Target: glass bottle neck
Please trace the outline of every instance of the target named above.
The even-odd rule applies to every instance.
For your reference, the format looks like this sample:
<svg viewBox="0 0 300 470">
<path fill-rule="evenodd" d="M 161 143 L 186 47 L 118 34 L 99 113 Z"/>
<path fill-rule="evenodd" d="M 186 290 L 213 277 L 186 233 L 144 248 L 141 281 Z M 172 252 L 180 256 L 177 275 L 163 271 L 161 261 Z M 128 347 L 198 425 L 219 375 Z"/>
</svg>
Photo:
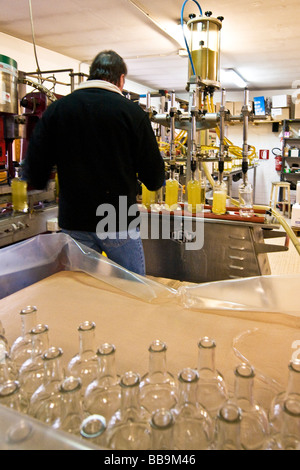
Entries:
<svg viewBox="0 0 300 470">
<path fill-rule="evenodd" d="M 240 435 L 241 415 L 240 410 L 233 404 L 228 403 L 221 408 L 218 416 L 217 445 L 218 450 L 236 450 L 241 449 Z"/>
<path fill-rule="evenodd" d="M 79 354 L 82 354 L 89 351 L 95 351 L 95 324 L 91 322 L 84 322 L 84 323 L 80 325 L 78 329 L 79 333 Z"/>
<path fill-rule="evenodd" d="M 151 343 L 151 344 L 149 348 L 149 374 L 153 374 L 158 372 L 165 373 L 166 371 L 166 354 L 167 348 L 166 344 L 158 340 Z"/>
<path fill-rule="evenodd" d="M 253 393 L 254 379 L 255 375 L 252 367 L 248 364 L 240 364 L 235 371 L 235 385 L 234 390 L 235 394 L 235 398 L 241 402 L 248 403 L 252 405 L 254 401 Z"/>
<path fill-rule="evenodd" d="M 32 357 L 40 356 L 41 354 L 49 348 L 48 326 L 44 325 L 38 325 L 32 329 L 30 333 L 32 340 L 33 347 L 32 350 Z"/>
<path fill-rule="evenodd" d="M 205 371 L 210 371 L 215 372 L 215 352 L 216 346 L 215 341 L 207 337 L 204 337 L 199 341 L 198 346 L 198 372 Z"/>
<path fill-rule="evenodd" d="M 37 309 L 34 307 L 29 306 L 27 307 L 21 311 L 22 329 L 22 335 L 23 337 L 27 334 L 36 326 L 37 322 Z"/>
<path fill-rule="evenodd" d="M 45 352 L 43 356 L 45 372 L 45 383 L 55 382 L 59 381 L 59 382 L 63 380 L 64 374 L 61 363 L 61 358 L 63 353 L 61 349 L 54 348 L 50 348 Z"/>
<path fill-rule="evenodd" d="M 186 368 L 179 375 L 178 381 L 179 385 L 179 395 L 178 402 L 179 406 L 183 406 L 185 404 L 190 404 L 196 406 L 197 402 L 197 389 L 199 377 L 197 372 L 191 369 Z"/>
<path fill-rule="evenodd" d="M 152 450 L 168 450 L 173 449 L 174 418 L 171 411 L 164 409 L 160 409 L 153 413 L 151 420 L 152 436 Z"/>
<path fill-rule="evenodd" d="M 97 352 L 98 362 L 98 379 L 101 379 L 105 377 L 109 377 L 113 378 L 117 376 L 116 372 L 115 357 L 115 346 L 110 344 L 106 343 L 99 347 Z"/>
<path fill-rule="evenodd" d="M 289 365 L 289 373 L 287 389 L 287 394 L 295 393 L 299 393 L 300 387 L 300 361 L 295 361 L 297 362 L 291 362 Z"/>
<path fill-rule="evenodd" d="M 65 379 L 60 388 L 61 397 L 63 405 L 62 408 L 62 419 L 67 416 L 71 414 L 73 415 L 76 414 L 80 415 L 82 413 L 81 400 L 81 382 L 79 378 L 69 377 Z"/>
<path fill-rule="evenodd" d="M 300 445 L 300 405 L 299 394 L 290 394 L 283 404 L 283 421 L 281 429 L 281 442 L 284 450 L 298 450 Z"/>
<path fill-rule="evenodd" d="M 126 413 L 131 409 L 137 409 L 139 406 L 139 394 L 140 390 L 139 387 L 140 383 L 140 379 L 138 375 L 132 372 L 125 373 L 120 382 L 121 388 L 121 413 L 122 415 Z"/>
</svg>

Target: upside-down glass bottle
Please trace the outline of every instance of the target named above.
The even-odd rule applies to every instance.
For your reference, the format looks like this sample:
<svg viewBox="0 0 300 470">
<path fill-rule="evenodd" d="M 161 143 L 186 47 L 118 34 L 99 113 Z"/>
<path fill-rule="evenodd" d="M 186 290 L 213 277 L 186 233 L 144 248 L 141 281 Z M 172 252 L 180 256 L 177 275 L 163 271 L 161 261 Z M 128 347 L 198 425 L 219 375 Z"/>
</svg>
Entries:
<svg viewBox="0 0 300 470">
<path fill-rule="evenodd" d="M 28 413 L 37 419 L 51 425 L 61 416 L 61 403 L 59 387 L 64 377 L 64 371 L 61 362 L 63 354 L 62 348 L 51 347 L 42 355 L 45 370 L 44 373 L 44 379 L 43 383 L 34 393 L 31 398 Z"/>
<path fill-rule="evenodd" d="M 178 404 L 173 410 L 175 415 L 174 436 L 174 448 L 177 450 L 208 450 L 212 444 L 213 440 L 213 431 L 214 427 L 213 422 L 206 409 L 201 404 L 197 402 L 197 388 L 199 377 L 197 371 L 187 368 L 181 371 L 178 378 L 179 386 L 179 397 Z"/>
<path fill-rule="evenodd" d="M 253 391 L 255 374 L 253 368 L 248 363 L 242 363 L 236 367 L 235 372 L 234 399 L 238 407 L 241 409 L 243 418 L 241 424 L 241 443 L 246 450 L 262 450 L 269 435 L 269 425 L 266 411 L 254 399 L 254 389 Z"/>
<path fill-rule="evenodd" d="M 107 431 L 107 447 L 112 449 L 127 450 L 149 450 L 151 447 L 151 438 L 150 415 L 140 404 L 139 398 L 140 390 L 140 376 L 134 372 L 130 371 L 123 375 L 120 382 L 121 390 L 121 407 L 113 416 L 108 424 Z"/>
<path fill-rule="evenodd" d="M 31 357 L 32 347 L 32 337 L 30 336 L 30 332 L 37 323 L 37 308 L 33 306 L 28 306 L 20 311 L 22 326 L 21 335 L 14 342 L 11 348 L 10 355 L 11 359 L 16 363 L 17 367 L 21 367 L 24 362 Z"/>
<path fill-rule="evenodd" d="M 79 436 L 80 434 L 81 426 L 84 419 L 84 415 L 82 407 L 81 394 L 81 382 L 80 378 L 69 376 L 71 377 L 66 377 L 60 385 L 59 390 L 61 402 L 61 411 L 60 415 L 53 424 L 52 427 L 55 429 L 59 429 Z"/>
<path fill-rule="evenodd" d="M 81 394 L 84 395 L 86 388 L 92 381 L 96 379 L 97 375 L 98 363 L 95 348 L 95 330 L 96 326 L 94 322 L 86 321 L 79 325 L 78 329 L 79 335 L 79 351 L 70 361 L 67 368 L 69 375 L 80 378 L 82 383 Z"/>
<path fill-rule="evenodd" d="M 218 413 L 216 420 L 216 437 L 214 449 L 218 450 L 244 450 L 241 443 L 241 429 L 242 413 L 240 409 L 233 403 L 228 401 L 222 405 Z"/>
<path fill-rule="evenodd" d="M 49 330 L 47 325 L 39 324 L 31 330 L 30 334 L 32 338 L 31 342 L 32 346 L 31 358 L 24 362 L 19 370 L 19 380 L 22 390 L 27 396 L 29 401 L 33 394 L 43 382 L 45 370 L 42 355 L 49 347 L 49 343 L 48 332 Z"/>
<path fill-rule="evenodd" d="M 197 369 L 199 376 L 197 395 L 197 401 L 202 404 L 212 417 L 216 417 L 220 408 L 228 397 L 227 388 L 223 376 L 216 368 L 215 361 L 216 343 L 212 338 L 204 337 L 198 341 L 198 364 Z"/>
<path fill-rule="evenodd" d="M 174 445 L 173 441 L 174 425 L 174 416 L 170 410 L 163 409 L 159 409 L 152 414 L 151 421 L 152 435 L 152 439 L 151 450 L 172 450 Z"/>
<path fill-rule="evenodd" d="M 290 362 L 288 366 L 288 381 L 287 385 L 286 390 L 282 392 L 275 396 L 271 403 L 269 413 L 269 419 L 270 425 L 272 432 L 277 433 L 281 430 L 282 425 L 283 409 L 283 404 L 290 394 L 300 394 L 300 360 L 296 360 Z"/>
<path fill-rule="evenodd" d="M 142 406 L 143 406 L 151 413 L 161 408 L 170 409 L 176 405 L 177 401 L 177 389 L 175 380 L 172 374 L 167 369 L 167 362 L 166 357 L 167 349 L 167 345 L 163 342 L 159 340 L 155 340 L 150 344 L 149 351 L 149 371 L 142 378 L 140 386 L 140 401 Z"/>
<path fill-rule="evenodd" d="M 108 343 L 104 343 L 97 349 L 98 365 L 98 374 L 96 379 L 91 383 L 87 387 L 84 398 L 84 410 L 90 414 L 101 415 L 105 418 L 106 422 L 108 422 L 114 413 L 120 408 L 121 393 L 120 384 L 119 386 L 120 378 L 116 372 L 115 356 L 116 352 L 115 346 Z"/>
</svg>

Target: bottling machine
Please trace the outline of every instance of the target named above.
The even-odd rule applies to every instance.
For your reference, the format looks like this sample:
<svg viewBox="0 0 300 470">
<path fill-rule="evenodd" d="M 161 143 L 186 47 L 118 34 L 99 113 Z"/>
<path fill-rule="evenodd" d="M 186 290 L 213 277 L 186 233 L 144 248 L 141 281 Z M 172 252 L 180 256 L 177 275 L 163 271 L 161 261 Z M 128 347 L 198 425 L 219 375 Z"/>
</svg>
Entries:
<svg viewBox="0 0 300 470">
<path fill-rule="evenodd" d="M 268 207 L 258 207 L 253 205 L 253 189 L 248 180 L 249 161 L 255 152 L 248 142 L 248 125 L 255 117 L 250 106 L 248 89 L 244 89 L 244 102 L 240 114 L 236 115 L 231 114 L 226 107 L 226 91 L 220 87 L 220 39 L 223 17 L 213 17 L 211 12 L 207 12 L 203 15 L 199 3 L 195 2 L 199 8 L 199 16 L 191 15 L 187 25 L 190 37 L 189 42 L 185 38 L 189 59 L 187 91 L 189 97 L 186 111 L 175 107 L 175 92 L 171 93 L 169 112 L 157 113 L 151 107 L 151 93 L 147 97 L 147 108 L 151 121 L 169 130 L 169 178 L 164 189 L 164 203 L 143 204 L 141 211 L 142 221 L 142 233 L 148 274 L 183 281 L 202 282 L 270 274 L 270 268 L 267 253 L 274 251 L 284 251 L 288 249 L 287 245 L 265 244 L 264 239 L 286 236 L 285 232 L 273 231 L 279 226 L 271 223 L 276 215 L 279 220 L 280 215 L 270 212 Z M 233 159 L 230 153 L 230 142 L 225 137 L 225 125 L 230 122 L 241 122 L 243 126 L 243 145 L 238 156 L 241 161 L 242 183 L 239 188 L 239 202 L 228 197 L 224 176 L 225 165 Z M 185 193 L 180 198 L 180 184 L 175 174 L 178 157 L 176 150 L 176 130 L 187 131 L 187 149 L 185 161 L 185 177 L 184 181 Z M 215 128 L 219 139 L 219 150 L 213 152 L 213 159 L 206 149 L 207 130 Z M 207 178 L 213 193 L 212 203 L 207 205 L 203 196 L 204 178 Z M 217 113 L 213 104 L 214 91 L 221 89 L 221 107 Z M 162 235 L 169 223 L 169 236 L 153 236 L 153 226 L 159 227 Z M 215 181 L 208 167 L 208 162 L 213 162 L 217 167 L 217 177 Z M 184 3 L 181 15 L 181 22 L 183 26 L 183 17 Z M 299 251 L 299 243 L 295 240 L 296 247 Z"/>
</svg>

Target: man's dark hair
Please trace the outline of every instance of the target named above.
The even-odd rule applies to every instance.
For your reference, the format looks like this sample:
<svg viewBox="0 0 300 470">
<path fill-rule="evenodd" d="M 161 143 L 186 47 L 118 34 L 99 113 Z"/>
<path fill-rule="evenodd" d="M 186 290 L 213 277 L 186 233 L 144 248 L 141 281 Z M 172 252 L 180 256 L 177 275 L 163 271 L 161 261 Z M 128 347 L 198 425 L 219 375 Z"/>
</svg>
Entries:
<svg viewBox="0 0 300 470">
<path fill-rule="evenodd" d="M 108 51 L 103 51 L 98 54 L 93 61 L 90 68 L 90 74 L 88 80 L 95 80 L 93 79 L 104 80 L 110 82 L 118 86 L 120 82 L 120 78 L 122 74 L 127 75 L 127 67 L 123 59 L 115 52 L 111 50 L 106 50 Z"/>
</svg>

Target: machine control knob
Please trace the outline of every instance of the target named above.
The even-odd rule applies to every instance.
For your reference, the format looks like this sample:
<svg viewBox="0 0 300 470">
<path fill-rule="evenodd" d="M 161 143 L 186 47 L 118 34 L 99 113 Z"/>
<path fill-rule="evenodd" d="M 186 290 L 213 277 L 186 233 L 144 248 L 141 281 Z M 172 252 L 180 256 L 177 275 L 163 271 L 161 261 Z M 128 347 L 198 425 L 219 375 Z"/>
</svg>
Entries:
<svg viewBox="0 0 300 470">
<path fill-rule="evenodd" d="M 224 17 L 222 16 L 218 16 L 217 19 L 222 22 L 224 19 Z"/>
<path fill-rule="evenodd" d="M 192 19 L 196 17 L 196 15 L 194 14 L 189 14 L 189 18 Z"/>
<path fill-rule="evenodd" d="M 206 11 L 205 14 L 205 16 L 210 17 L 211 17 L 212 13 L 211 11 Z"/>
</svg>

